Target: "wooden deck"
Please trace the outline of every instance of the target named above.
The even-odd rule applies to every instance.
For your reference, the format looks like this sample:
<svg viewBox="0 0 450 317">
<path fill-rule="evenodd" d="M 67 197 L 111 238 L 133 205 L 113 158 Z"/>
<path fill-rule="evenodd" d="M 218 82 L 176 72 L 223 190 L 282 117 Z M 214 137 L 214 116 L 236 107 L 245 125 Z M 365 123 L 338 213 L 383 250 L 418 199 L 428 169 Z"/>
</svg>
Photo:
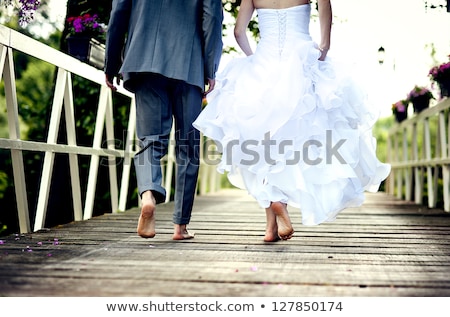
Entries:
<svg viewBox="0 0 450 317">
<path fill-rule="evenodd" d="M 119 214 L 108 214 L 86 221 L 74 223 L 30 234 L 0 237 L 0 296 L 75 296 L 167 296 L 216 296 L 220 297 L 253 296 L 297 297 L 310 296 L 330 297 L 341 296 L 426 296 L 450 296 L 450 214 L 398 200 L 383 193 L 369 194 L 363 207 L 345 210 L 334 223 L 311 227 L 301 225 L 299 210 L 290 209 L 296 232 L 292 240 L 264 244 L 265 214 L 244 191 L 229 190 L 197 198 L 190 229 L 196 233 L 195 239 L 187 241 L 172 241 L 172 203 L 159 206 L 157 217 L 157 236 L 153 239 L 143 239 L 134 234 L 139 210 L 135 209 Z"/>
</svg>

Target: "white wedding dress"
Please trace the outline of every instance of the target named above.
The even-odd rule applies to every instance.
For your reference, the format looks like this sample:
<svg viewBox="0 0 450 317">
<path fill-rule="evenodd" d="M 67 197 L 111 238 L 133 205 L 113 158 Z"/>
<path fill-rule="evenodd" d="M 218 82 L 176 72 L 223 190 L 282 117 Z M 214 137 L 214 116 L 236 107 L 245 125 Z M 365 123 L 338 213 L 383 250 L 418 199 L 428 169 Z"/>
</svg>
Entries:
<svg viewBox="0 0 450 317">
<path fill-rule="evenodd" d="M 247 190 L 257 200 L 261 207 L 268 207 L 271 201 L 281 201 L 301 209 L 303 225 L 314 225 L 333 220 L 343 208 L 360 206 L 364 200 L 364 191 L 378 191 L 380 183 L 389 175 L 390 166 L 379 161 L 376 156 L 376 141 L 372 135 L 372 127 L 378 117 L 368 108 L 365 93 L 328 58 L 323 62 L 318 60 L 320 52 L 309 34 L 310 4 L 283 9 L 257 9 L 261 38 L 254 54 L 248 57 L 234 59 L 217 75 L 215 88 L 208 98 L 208 104 L 194 123 L 194 127 L 210 138 L 214 140 L 222 154 L 218 169 L 221 173 L 226 172 L 229 180 L 234 186 Z"/>
</svg>

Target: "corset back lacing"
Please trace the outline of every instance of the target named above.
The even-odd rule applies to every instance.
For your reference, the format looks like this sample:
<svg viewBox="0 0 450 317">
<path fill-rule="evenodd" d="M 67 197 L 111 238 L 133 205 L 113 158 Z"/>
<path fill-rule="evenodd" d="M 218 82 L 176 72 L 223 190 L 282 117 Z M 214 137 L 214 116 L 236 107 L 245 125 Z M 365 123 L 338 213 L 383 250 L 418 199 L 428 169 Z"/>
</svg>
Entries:
<svg viewBox="0 0 450 317">
<path fill-rule="evenodd" d="M 279 57 L 281 57 L 285 43 L 286 37 L 286 27 L 287 13 L 284 11 L 277 11 L 278 25 L 278 45 Z"/>
</svg>

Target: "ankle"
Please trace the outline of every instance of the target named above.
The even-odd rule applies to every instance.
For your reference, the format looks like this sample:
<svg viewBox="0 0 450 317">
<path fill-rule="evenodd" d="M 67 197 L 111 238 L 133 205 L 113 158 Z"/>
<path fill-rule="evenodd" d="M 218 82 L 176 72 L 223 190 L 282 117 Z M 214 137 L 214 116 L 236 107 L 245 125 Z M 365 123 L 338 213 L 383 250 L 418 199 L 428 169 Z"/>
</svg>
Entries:
<svg viewBox="0 0 450 317">
<path fill-rule="evenodd" d="M 148 190 L 144 192 L 141 195 L 141 200 L 144 201 L 152 201 L 154 204 L 156 201 L 152 192 L 153 191 Z"/>
</svg>

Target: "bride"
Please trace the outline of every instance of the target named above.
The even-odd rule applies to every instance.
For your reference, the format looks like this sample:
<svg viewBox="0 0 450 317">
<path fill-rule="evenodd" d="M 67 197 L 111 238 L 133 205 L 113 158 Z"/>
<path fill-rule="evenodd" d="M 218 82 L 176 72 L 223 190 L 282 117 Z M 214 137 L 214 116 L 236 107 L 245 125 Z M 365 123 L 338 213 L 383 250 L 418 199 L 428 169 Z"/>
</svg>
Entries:
<svg viewBox="0 0 450 317">
<path fill-rule="evenodd" d="M 380 184 L 389 174 L 390 166 L 379 161 L 376 156 L 376 141 L 372 135 L 372 128 L 378 117 L 369 108 L 364 91 L 356 84 L 354 79 L 327 56 L 330 46 L 332 19 L 332 10 L 330 0 L 318 0 L 320 31 L 321 38 L 319 43 L 314 42 L 309 32 L 311 9 L 309 1 L 301 0 L 242 0 L 235 26 L 235 39 L 247 57 L 232 59 L 217 77 L 215 89 L 207 96 L 208 103 L 193 126 L 215 141 L 223 155 L 217 168 L 220 173 L 227 173 L 228 180 L 235 186 L 247 190 L 266 212 L 267 223 L 264 241 L 271 242 L 290 239 L 294 232 L 287 208 L 288 204 L 300 209 L 303 225 L 315 225 L 335 219 L 339 212 L 346 208 L 360 206 L 364 201 L 364 191 L 378 191 Z M 245 31 L 256 9 L 261 37 L 254 53 Z"/>
</svg>

